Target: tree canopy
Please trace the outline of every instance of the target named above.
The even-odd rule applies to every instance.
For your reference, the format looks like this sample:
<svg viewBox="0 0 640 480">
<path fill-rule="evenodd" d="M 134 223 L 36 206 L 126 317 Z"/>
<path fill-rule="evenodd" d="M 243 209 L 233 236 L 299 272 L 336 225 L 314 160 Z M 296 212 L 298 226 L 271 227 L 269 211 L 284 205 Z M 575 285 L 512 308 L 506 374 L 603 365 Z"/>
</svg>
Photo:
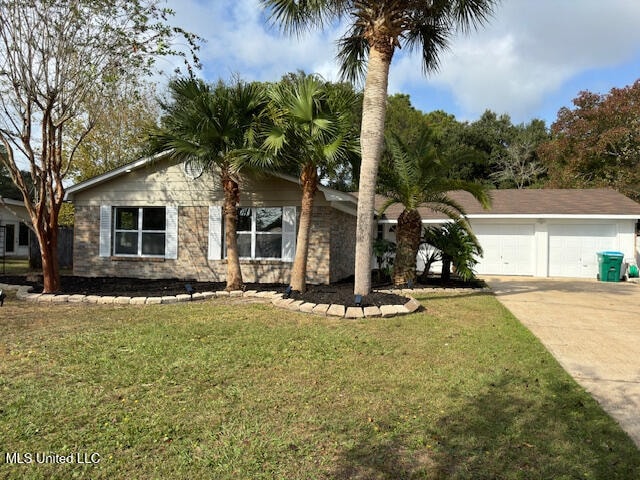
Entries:
<svg viewBox="0 0 640 480">
<path fill-rule="evenodd" d="M 499 115 L 487 109 L 478 120 L 461 122 L 452 115 L 442 111 L 422 112 L 413 106 L 409 96 L 404 94 L 397 94 L 389 97 L 387 110 L 386 135 L 395 134 L 409 147 L 414 146 L 419 138 L 427 135 L 442 161 L 448 165 L 444 175 L 452 179 L 481 182 L 493 188 L 515 188 L 538 187 L 545 182 L 546 168 L 538 157 L 537 148 L 550 137 L 543 120 L 535 119 L 525 124 L 513 124 L 510 117 L 505 114 Z"/>
<path fill-rule="evenodd" d="M 562 108 L 551 128 L 552 139 L 540 147 L 539 153 L 549 172 L 549 186 L 560 188 L 607 187 L 613 188 L 636 200 L 640 200 L 640 79 L 632 85 L 621 88 L 614 88 L 606 94 L 598 94 L 587 91 L 582 92 L 573 100 L 574 108 Z"/>
<path fill-rule="evenodd" d="M 133 83 L 139 78 L 153 71 L 156 58 L 161 56 L 178 55 L 187 60 L 188 68 L 199 63 L 196 55 L 198 37 L 170 24 L 171 10 L 161 7 L 159 0 L 0 0 L 0 143 L 5 148 L 1 159 L 22 195 L 41 249 L 45 293 L 59 290 L 59 271 L 57 259 L 57 241 L 58 217 L 65 193 L 65 181 L 75 161 L 76 152 L 95 125 L 101 99 L 111 94 L 114 85 L 126 81 Z M 171 45 L 178 36 L 186 41 L 189 52 L 179 51 Z M 20 173 L 21 164 L 26 164 L 33 184 L 33 192 Z M 70 129 L 71 122 L 78 122 L 84 128 Z"/>
<path fill-rule="evenodd" d="M 158 121 L 160 114 L 160 106 L 157 100 L 154 84 L 141 82 L 135 85 L 128 84 L 114 85 L 112 93 L 104 98 L 99 99 L 99 105 L 90 104 L 85 108 L 95 114 L 93 127 L 76 149 L 74 162 L 70 165 L 69 174 L 76 183 L 114 169 L 149 153 L 145 138 L 145 132 Z M 83 119 L 76 119 L 70 123 L 70 137 L 75 138 L 85 127 Z"/>
</svg>

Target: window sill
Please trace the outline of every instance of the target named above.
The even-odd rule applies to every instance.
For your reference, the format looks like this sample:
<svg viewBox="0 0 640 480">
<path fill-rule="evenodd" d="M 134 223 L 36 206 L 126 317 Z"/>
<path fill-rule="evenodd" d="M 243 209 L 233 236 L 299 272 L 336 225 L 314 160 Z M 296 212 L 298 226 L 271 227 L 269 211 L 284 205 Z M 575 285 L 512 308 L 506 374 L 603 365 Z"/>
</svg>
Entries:
<svg viewBox="0 0 640 480">
<path fill-rule="evenodd" d="M 252 259 L 244 258 L 239 260 L 240 265 L 254 265 L 258 264 L 265 265 L 275 265 L 290 264 L 294 262 L 289 261 L 278 259 Z M 220 260 L 224 264 L 228 263 L 227 258 Z"/>
<path fill-rule="evenodd" d="M 154 262 L 158 263 L 166 261 L 164 257 L 144 257 L 130 256 L 132 257 L 126 256 L 111 256 L 110 259 L 112 261 L 135 262 Z"/>
</svg>

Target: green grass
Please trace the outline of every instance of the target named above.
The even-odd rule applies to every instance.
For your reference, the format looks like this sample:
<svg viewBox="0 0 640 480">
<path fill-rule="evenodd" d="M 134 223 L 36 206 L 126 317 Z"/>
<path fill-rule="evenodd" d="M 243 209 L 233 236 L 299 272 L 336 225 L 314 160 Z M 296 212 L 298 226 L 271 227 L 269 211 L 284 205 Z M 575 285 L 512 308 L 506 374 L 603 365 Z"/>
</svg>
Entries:
<svg viewBox="0 0 640 480">
<path fill-rule="evenodd" d="M 0 478 L 346 479 L 629 479 L 640 478 L 640 453 L 615 422 L 559 366 L 535 338 L 490 295 L 436 296 L 422 298 L 426 311 L 404 317 L 350 321 L 316 317 L 279 310 L 267 304 L 242 304 L 231 300 L 141 307 L 38 305 L 19 302 L 11 295 L 0 314 Z M 6 465 L 4 452 L 100 453 L 101 462 L 94 465 Z"/>
<path fill-rule="evenodd" d="M 31 272 L 29 265 L 29 261 L 26 259 L 18 259 L 6 257 L 3 265 L 3 261 L 0 257 L 0 274 L 13 275 L 19 275 Z"/>
</svg>

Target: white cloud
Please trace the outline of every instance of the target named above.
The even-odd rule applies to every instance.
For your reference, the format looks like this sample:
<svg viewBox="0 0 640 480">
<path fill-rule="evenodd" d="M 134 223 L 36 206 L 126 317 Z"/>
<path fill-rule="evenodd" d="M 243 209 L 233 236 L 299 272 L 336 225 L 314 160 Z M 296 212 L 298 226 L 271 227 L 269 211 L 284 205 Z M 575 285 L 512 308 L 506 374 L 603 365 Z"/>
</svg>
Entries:
<svg viewBox="0 0 640 480">
<path fill-rule="evenodd" d="M 441 67 L 437 73 L 423 76 L 420 56 L 398 52 L 391 67 L 389 91 L 409 93 L 416 99 L 426 91 L 428 96 L 443 91 L 450 97 L 463 116 L 474 117 L 487 108 L 500 113 L 506 112 L 517 118 L 527 118 L 542 105 L 547 98 L 584 72 L 619 65 L 640 54 L 640 29 L 636 26 L 640 16 L 640 0 L 609 0 L 604 6 L 601 0 L 504 0 L 498 7 L 494 17 L 487 26 L 468 35 L 455 38 L 449 50 L 441 55 Z M 203 74 L 209 81 L 237 74 L 248 80 L 276 80 L 286 73 L 300 69 L 321 74 L 328 79 L 337 80 L 338 66 L 335 61 L 335 41 L 346 26 L 334 26 L 323 32 L 313 31 L 299 38 L 286 36 L 275 28 L 266 26 L 265 14 L 257 0 L 182 0 L 172 7 L 177 11 L 176 23 L 209 39 L 200 54 L 205 67 Z"/>
<path fill-rule="evenodd" d="M 217 0 L 202 4 L 191 0 L 174 7 L 178 13 L 177 20 L 187 28 L 208 39 L 201 52 L 202 61 L 205 66 L 204 73 L 210 80 L 220 77 L 225 78 L 237 73 L 247 80 L 276 80 L 286 73 L 300 69 L 311 73 L 319 70 L 324 75 L 332 75 L 335 69 L 331 67 L 335 56 L 334 41 L 338 34 L 332 30 L 325 32 L 311 32 L 298 38 L 285 35 L 276 28 L 267 25 L 265 15 L 257 0 Z"/>
<path fill-rule="evenodd" d="M 539 0 L 535 2 L 528 0 L 511 0 L 502 5 L 489 25 L 477 33 L 455 39 L 450 52 L 443 54 L 441 71 L 429 79 L 430 84 L 449 89 L 462 109 L 475 115 L 487 108 L 500 112 L 508 112 L 517 117 L 525 116 L 541 105 L 545 97 L 559 89 L 565 82 L 585 71 L 617 65 L 628 60 L 640 51 L 640 31 L 637 27 L 637 21 L 640 17 L 640 2 L 623 0 L 611 0 L 604 9 L 600 0 Z M 405 65 L 401 65 L 406 83 L 398 85 L 399 89 L 416 82 L 416 74 L 410 74 Z"/>
</svg>

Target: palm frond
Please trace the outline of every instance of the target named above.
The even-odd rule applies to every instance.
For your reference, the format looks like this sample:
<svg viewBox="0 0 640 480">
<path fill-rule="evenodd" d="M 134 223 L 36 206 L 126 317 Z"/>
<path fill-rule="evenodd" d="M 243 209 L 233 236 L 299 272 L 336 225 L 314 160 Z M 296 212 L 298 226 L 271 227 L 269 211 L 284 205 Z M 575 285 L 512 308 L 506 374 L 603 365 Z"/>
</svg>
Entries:
<svg viewBox="0 0 640 480">
<path fill-rule="evenodd" d="M 287 34 L 300 35 L 308 31 L 313 28 L 324 28 L 324 26 L 339 18 L 345 12 L 346 6 L 349 2 L 334 0 L 260 0 L 260 4 L 267 10 L 269 20 L 272 24 L 279 25 L 282 31 Z"/>
<path fill-rule="evenodd" d="M 354 84 L 360 83 L 365 76 L 367 68 L 367 63 L 369 51 L 369 45 L 364 36 L 364 31 L 359 25 L 354 25 L 349 33 L 347 34 L 338 41 L 338 52 L 336 57 L 340 66 L 340 70 L 339 74 L 341 78 Z"/>
<path fill-rule="evenodd" d="M 477 29 L 488 21 L 493 14 L 495 8 L 500 2 L 500 0 L 458 0 L 453 2 L 453 17 L 458 28 L 461 32 L 466 32 L 472 29 Z"/>
<path fill-rule="evenodd" d="M 423 22 L 417 23 L 405 32 L 405 43 L 410 51 L 419 51 L 422 58 L 422 69 L 425 74 L 438 71 L 440 63 L 440 54 L 444 51 L 448 50 L 451 34 L 451 30 L 445 19 L 441 18 L 430 18 Z"/>
</svg>

